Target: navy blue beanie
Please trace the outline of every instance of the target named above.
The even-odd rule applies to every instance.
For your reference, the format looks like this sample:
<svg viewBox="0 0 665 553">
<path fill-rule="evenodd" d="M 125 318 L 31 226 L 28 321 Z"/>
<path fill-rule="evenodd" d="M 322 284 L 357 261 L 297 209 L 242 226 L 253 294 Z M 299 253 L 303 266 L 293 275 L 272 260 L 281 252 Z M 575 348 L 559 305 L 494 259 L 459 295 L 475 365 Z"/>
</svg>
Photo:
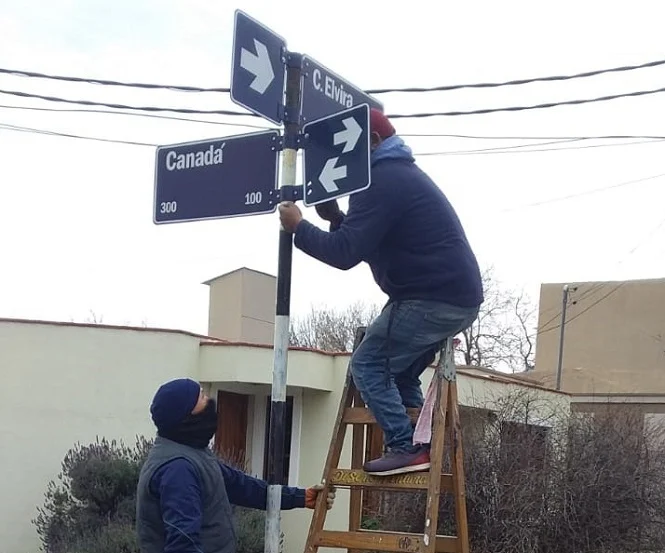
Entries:
<svg viewBox="0 0 665 553">
<path fill-rule="evenodd" d="M 162 385 L 157 391 L 153 399 L 150 409 L 153 421 L 158 430 L 166 430 L 176 425 L 184 420 L 191 412 L 194 408 L 199 398 L 201 387 L 196 381 L 188 378 L 183 378 L 170 381 Z"/>
</svg>

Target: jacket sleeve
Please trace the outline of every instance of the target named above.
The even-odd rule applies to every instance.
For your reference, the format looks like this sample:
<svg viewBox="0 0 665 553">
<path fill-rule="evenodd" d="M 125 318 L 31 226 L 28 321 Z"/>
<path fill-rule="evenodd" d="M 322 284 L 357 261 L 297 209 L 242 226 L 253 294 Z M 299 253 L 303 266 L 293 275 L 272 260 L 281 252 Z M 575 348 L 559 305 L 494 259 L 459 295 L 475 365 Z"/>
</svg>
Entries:
<svg viewBox="0 0 665 553">
<path fill-rule="evenodd" d="M 230 503 L 234 505 L 262 510 L 266 510 L 267 498 L 267 482 L 250 476 L 221 462 L 220 465 Z M 305 504 L 305 489 L 294 487 L 289 487 L 283 486 L 282 491 L 281 510 L 289 510 L 297 508 L 304 508 Z"/>
<path fill-rule="evenodd" d="M 342 270 L 349 270 L 372 255 L 376 250 L 398 215 L 398 208 L 392 196 L 382 196 L 380 186 L 372 187 L 351 197 L 349 201 L 349 211 L 343 217 L 341 224 L 336 229 L 331 225 L 330 232 L 323 231 L 308 221 L 303 219 L 297 226 L 294 241 L 295 246 L 307 254 L 329 265 Z"/>
<path fill-rule="evenodd" d="M 201 490 L 198 475 L 192 464 L 187 460 L 180 458 L 169 462 L 156 471 L 150 483 L 153 492 L 159 498 L 162 517 L 165 528 L 165 536 L 164 553 L 201 553 L 200 535 L 202 508 Z"/>
<path fill-rule="evenodd" d="M 337 230 L 341 227 L 341 225 L 343 222 L 346 215 L 343 213 L 341 213 L 339 220 L 334 222 L 331 222 L 329 226 L 329 232 L 333 232 Z"/>
</svg>

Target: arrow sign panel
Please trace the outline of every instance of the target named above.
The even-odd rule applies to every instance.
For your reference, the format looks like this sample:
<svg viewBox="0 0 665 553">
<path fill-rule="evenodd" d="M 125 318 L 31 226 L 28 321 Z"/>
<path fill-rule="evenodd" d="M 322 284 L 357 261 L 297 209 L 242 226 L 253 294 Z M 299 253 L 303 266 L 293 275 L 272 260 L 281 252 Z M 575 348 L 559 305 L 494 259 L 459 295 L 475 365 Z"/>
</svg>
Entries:
<svg viewBox="0 0 665 553">
<path fill-rule="evenodd" d="M 308 56 L 303 56 L 303 84 L 301 104 L 303 122 L 311 121 L 366 103 L 372 108 L 376 108 L 383 111 L 383 104 L 354 85 L 350 83 L 332 71 Z"/>
<path fill-rule="evenodd" d="M 153 222 L 157 224 L 222 218 L 275 212 L 277 204 L 278 153 L 276 145 L 279 134 L 276 130 L 159 147 L 156 153 L 155 188 Z"/>
<path fill-rule="evenodd" d="M 286 40 L 240 10 L 235 10 L 235 17 L 231 84 L 230 93 L 232 101 L 261 116 L 277 124 L 281 123 L 285 77 L 285 68 L 283 60 L 286 50 Z"/>
<path fill-rule="evenodd" d="M 367 103 L 323 118 L 304 125 L 303 130 L 306 139 L 303 157 L 303 164 L 305 184 L 304 204 L 309 206 L 362 191 L 370 187 L 370 160 L 369 107 Z"/>
</svg>

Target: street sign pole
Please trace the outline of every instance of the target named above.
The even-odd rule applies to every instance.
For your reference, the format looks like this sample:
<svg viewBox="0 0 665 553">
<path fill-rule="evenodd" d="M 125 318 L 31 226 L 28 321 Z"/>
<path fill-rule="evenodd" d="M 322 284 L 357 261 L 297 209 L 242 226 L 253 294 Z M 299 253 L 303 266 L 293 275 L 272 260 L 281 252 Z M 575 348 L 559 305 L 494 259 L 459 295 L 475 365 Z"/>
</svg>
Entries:
<svg viewBox="0 0 665 553">
<path fill-rule="evenodd" d="M 269 471 L 268 478 L 267 511 L 265 530 L 265 553 L 279 553 L 281 538 L 280 519 L 282 486 L 287 484 L 284 477 L 284 458 L 286 431 L 286 393 L 290 316 L 293 241 L 293 235 L 281 227 L 279 233 L 278 265 L 275 321 L 273 375 L 269 429 L 268 460 Z M 281 200 L 298 199 L 298 189 L 296 185 L 297 153 L 300 137 L 300 106 L 302 55 L 295 53 L 288 53 L 286 63 L 286 80 L 281 183 L 279 192 Z"/>
</svg>

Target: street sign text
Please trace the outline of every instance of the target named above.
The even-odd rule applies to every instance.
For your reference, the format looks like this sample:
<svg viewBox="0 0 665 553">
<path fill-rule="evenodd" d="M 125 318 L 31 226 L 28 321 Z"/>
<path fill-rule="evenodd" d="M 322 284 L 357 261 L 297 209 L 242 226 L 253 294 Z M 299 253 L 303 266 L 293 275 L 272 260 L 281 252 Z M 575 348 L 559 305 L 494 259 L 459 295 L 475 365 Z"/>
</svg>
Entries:
<svg viewBox="0 0 665 553">
<path fill-rule="evenodd" d="M 156 224 L 221 218 L 274 212 L 277 204 L 276 200 L 278 153 L 276 145 L 279 134 L 276 130 L 159 147 L 156 153 L 155 201 L 153 219 Z"/>
<path fill-rule="evenodd" d="M 303 56 L 303 65 L 302 116 L 305 123 L 366 103 L 371 107 L 376 108 L 383 111 L 383 105 L 377 100 L 308 56 Z"/>
</svg>

